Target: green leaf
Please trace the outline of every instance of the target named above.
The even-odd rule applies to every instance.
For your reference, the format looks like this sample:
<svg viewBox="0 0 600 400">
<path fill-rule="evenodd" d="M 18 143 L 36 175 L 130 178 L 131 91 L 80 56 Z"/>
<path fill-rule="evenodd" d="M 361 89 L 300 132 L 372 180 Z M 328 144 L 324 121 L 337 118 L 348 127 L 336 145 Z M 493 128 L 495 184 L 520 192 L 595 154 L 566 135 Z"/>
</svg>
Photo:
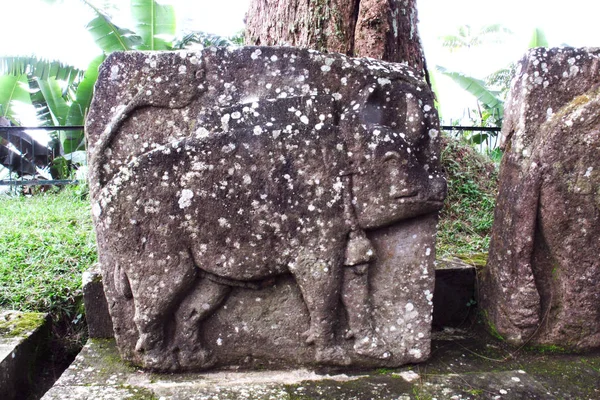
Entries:
<svg viewBox="0 0 600 400">
<path fill-rule="evenodd" d="M 67 125 L 83 125 L 84 123 L 85 115 L 91 103 L 95 83 L 98 77 L 99 67 L 106 57 L 102 55 L 94 59 L 89 65 L 81 82 L 78 84 L 75 96 L 75 100 L 70 108 L 67 119 Z"/>
<path fill-rule="evenodd" d="M 545 34 L 542 29 L 538 28 L 535 28 L 531 39 L 529 43 L 529 48 L 544 47 L 549 47 L 549 45 Z"/>
<path fill-rule="evenodd" d="M 137 49 L 144 50 L 168 50 L 172 49 L 171 42 L 175 34 L 176 26 L 176 20 L 173 6 L 159 4 L 154 0 L 131 0 L 131 13 L 135 23 L 135 30 L 141 36 L 143 44 Z"/>
<path fill-rule="evenodd" d="M 59 61 L 52 61 L 38 58 L 33 56 L 29 57 L 16 56 L 14 57 L 0 57 L 0 74 L 20 75 L 25 74 L 39 78 L 44 79 L 51 77 L 71 83 L 83 75 L 83 71 Z"/>
<path fill-rule="evenodd" d="M 54 125 L 65 125 L 69 108 L 65 100 L 62 96 L 62 90 L 57 80 L 53 78 L 49 78 L 48 80 L 42 80 L 38 78 L 37 81 L 42 94 L 51 114 Z"/>
<path fill-rule="evenodd" d="M 18 76 L 12 75 L 8 75 L 0 76 L 0 116 L 6 117 L 14 124 L 19 125 L 16 116 L 14 108 L 15 102 L 20 102 L 26 104 L 31 105 L 31 100 L 28 85 L 27 76 L 23 74 Z"/>
<path fill-rule="evenodd" d="M 442 120 L 441 108 L 439 102 L 439 90 L 438 88 L 436 75 L 435 71 L 429 71 L 429 82 L 430 80 L 431 89 L 433 92 L 435 96 L 434 101 L 434 105 L 436 108 L 438 112 L 438 116 L 440 121 Z"/>
<path fill-rule="evenodd" d="M 497 119 L 502 119 L 504 110 L 503 105 L 503 101 L 497 97 L 496 93 L 487 88 L 484 81 L 465 75 L 459 72 L 450 71 L 445 68 L 440 66 L 436 66 L 436 69 L 443 74 L 449 77 L 462 88 L 477 98 L 478 101 L 482 103 L 485 107 L 490 109 L 493 114 L 498 116 Z"/>
<path fill-rule="evenodd" d="M 77 87 L 76 95 L 76 99 L 70 106 L 67 117 L 67 125 L 84 125 L 86 115 L 92 100 L 94 86 L 98 76 L 99 71 L 99 67 L 106 57 L 102 55 L 93 60 L 86 71 L 83 79 Z M 76 131 L 65 131 L 60 135 L 63 148 L 65 154 L 83 148 L 85 143 L 83 129 Z"/>
<path fill-rule="evenodd" d="M 141 38 L 132 31 L 118 27 L 111 21 L 109 17 L 102 12 L 87 1 L 83 0 L 96 14 L 97 16 L 85 26 L 92 36 L 96 44 L 107 54 L 116 51 L 124 51 L 136 49 L 141 43 Z"/>
</svg>

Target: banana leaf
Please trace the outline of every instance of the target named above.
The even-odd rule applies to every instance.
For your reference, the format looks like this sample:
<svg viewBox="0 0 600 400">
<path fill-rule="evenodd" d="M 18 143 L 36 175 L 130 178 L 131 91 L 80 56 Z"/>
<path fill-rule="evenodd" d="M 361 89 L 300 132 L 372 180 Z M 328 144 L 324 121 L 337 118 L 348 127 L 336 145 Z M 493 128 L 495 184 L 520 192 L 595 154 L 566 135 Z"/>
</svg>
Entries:
<svg viewBox="0 0 600 400">
<path fill-rule="evenodd" d="M 24 104 L 31 105 L 31 101 L 30 94 L 28 90 L 28 83 L 26 75 L 23 74 L 18 76 L 12 75 L 8 75 L 0 76 L 0 115 L 10 120 L 16 125 L 18 120 L 15 111 L 15 102 L 19 102 Z"/>
<path fill-rule="evenodd" d="M 116 51 L 124 51 L 136 49 L 141 45 L 142 41 L 140 37 L 130 30 L 118 27 L 111 21 L 109 17 L 87 1 L 83 0 L 83 2 L 93 9 L 97 16 L 85 26 L 89 32 L 97 45 L 107 54 Z"/>
<path fill-rule="evenodd" d="M 483 104 L 492 114 L 497 116 L 497 119 L 502 120 L 504 109 L 503 101 L 498 97 L 496 92 L 488 89 L 484 81 L 468 76 L 459 72 L 450 71 L 445 68 L 440 66 L 436 66 L 436 69 L 441 73 L 449 77 L 462 88 L 477 98 L 477 100 Z"/>
<path fill-rule="evenodd" d="M 549 47 L 549 45 L 545 34 L 542 29 L 538 28 L 535 28 L 532 36 L 529 43 L 529 48 L 544 47 Z"/>
<path fill-rule="evenodd" d="M 65 81 L 69 84 L 72 84 L 83 75 L 83 71 L 59 61 L 52 61 L 38 58 L 33 56 L 29 57 L 16 56 L 10 57 L 0 57 L 0 74 L 20 75 L 25 74 L 31 77 L 37 77 L 45 80 L 51 77 L 56 79 Z"/>
<path fill-rule="evenodd" d="M 66 125 L 67 116 L 69 109 L 69 107 L 66 101 L 63 97 L 62 89 L 56 79 L 51 78 L 44 80 L 38 78 L 37 83 L 51 114 L 54 125 Z"/>
<path fill-rule="evenodd" d="M 131 0 L 131 14 L 135 22 L 135 29 L 142 39 L 142 44 L 137 48 L 140 50 L 168 50 L 172 49 L 171 43 L 174 37 L 176 28 L 176 23 L 175 12 L 173 6 L 159 4 L 154 0 Z"/>
<path fill-rule="evenodd" d="M 106 55 L 101 55 L 94 59 L 89 65 L 84 75 L 83 79 L 79 84 L 76 91 L 75 100 L 71 105 L 68 112 L 66 121 L 67 125 L 84 125 L 85 121 L 85 117 L 90 106 L 92 100 L 94 85 L 98 77 L 100 64 L 104 61 Z M 69 153 L 84 148 L 84 133 L 82 129 L 75 131 L 65 131 L 61 136 L 61 143 L 65 153 Z"/>
</svg>

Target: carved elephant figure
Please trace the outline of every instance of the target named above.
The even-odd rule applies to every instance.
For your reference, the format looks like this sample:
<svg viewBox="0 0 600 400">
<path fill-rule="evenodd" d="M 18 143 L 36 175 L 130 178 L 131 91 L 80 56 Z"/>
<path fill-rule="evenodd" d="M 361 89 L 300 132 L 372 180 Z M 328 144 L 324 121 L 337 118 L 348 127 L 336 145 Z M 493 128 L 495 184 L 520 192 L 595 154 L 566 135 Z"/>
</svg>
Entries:
<svg viewBox="0 0 600 400">
<path fill-rule="evenodd" d="M 271 99 L 242 96 L 230 106 L 202 107 L 188 136 L 147 147 L 124 163 L 110 163 L 109 153 L 127 154 L 126 138 L 113 135 L 110 128 L 118 132 L 120 124 L 136 124 L 135 106 L 121 108 L 128 114 L 111 118 L 106 129 L 102 128 L 100 115 L 92 113 L 90 124 L 104 130 L 93 150 L 92 183 L 93 212 L 109 305 L 127 298 L 133 303 L 135 331 L 126 333 L 138 337 L 135 348 L 123 356 L 145 367 L 161 370 L 201 369 L 211 366 L 215 357 L 202 346 L 202 322 L 224 303 L 232 287 L 259 288 L 278 275 L 291 274 L 299 288 L 310 319 L 305 341 L 315 346 L 315 362 L 319 364 L 347 365 L 351 359 L 336 342 L 337 308 L 341 300 L 345 307 L 356 353 L 366 357 L 389 358 L 384 345 L 374 349 L 363 340 L 375 335 L 369 319 L 366 269 L 377 256 L 364 231 L 379 229 L 407 219 L 439 211 L 447 188 L 440 172 L 437 121 L 431 93 L 413 82 L 403 73 L 392 79 L 368 76 L 369 81 L 332 94 L 328 88 L 317 94 L 308 93 Z M 260 54 L 260 49 L 249 48 L 231 56 L 251 55 Z M 333 57 L 318 73 L 329 71 Z M 149 137 L 159 137 L 159 129 L 152 128 Z M 353 89 L 355 100 L 344 99 Z M 209 88 L 203 96 L 217 96 Z"/>
</svg>

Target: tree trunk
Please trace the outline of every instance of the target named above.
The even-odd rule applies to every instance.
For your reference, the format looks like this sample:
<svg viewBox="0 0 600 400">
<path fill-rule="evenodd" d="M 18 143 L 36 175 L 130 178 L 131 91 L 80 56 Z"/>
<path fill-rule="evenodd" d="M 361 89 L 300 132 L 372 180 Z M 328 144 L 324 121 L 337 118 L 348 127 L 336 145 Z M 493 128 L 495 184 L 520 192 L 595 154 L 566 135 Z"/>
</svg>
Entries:
<svg viewBox="0 0 600 400">
<path fill-rule="evenodd" d="M 285 45 L 315 49 L 321 51 L 337 52 L 356 57 L 368 57 L 394 62 L 405 62 L 427 77 L 425 61 L 417 28 L 417 17 L 416 0 L 252 0 L 246 18 L 246 45 Z"/>
</svg>

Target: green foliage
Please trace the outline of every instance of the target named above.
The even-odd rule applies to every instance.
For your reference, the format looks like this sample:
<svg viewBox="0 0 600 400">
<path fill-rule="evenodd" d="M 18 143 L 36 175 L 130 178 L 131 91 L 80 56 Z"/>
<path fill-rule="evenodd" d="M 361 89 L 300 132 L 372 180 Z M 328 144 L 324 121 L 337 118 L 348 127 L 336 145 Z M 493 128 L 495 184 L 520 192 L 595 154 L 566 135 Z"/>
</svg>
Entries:
<svg viewBox="0 0 600 400">
<path fill-rule="evenodd" d="M 176 20 L 173 6 L 167 5 L 162 5 L 153 0 L 131 0 L 131 11 L 133 19 L 135 22 L 135 30 L 142 40 L 137 49 L 142 50 L 168 50 L 172 49 L 172 40 L 175 34 L 176 26 Z"/>
<path fill-rule="evenodd" d="M 443 36 L 439 39 L 442 41 L 442 46 L 449 48 L 451 52 L 454 51 L 465 48 L 469 48 L 485 44 L 502 42 L 502 41 L 507 34 L 512 34 L 512 31 L 500 24 L 493 24 L 481 27 L 478 31 L 474 31 L 470 25 L 463 25 L 458 27 L 455 33 Z"/>
<path fill-rule="evenodd" d="M 7 75 L 27 75 L 45 80 L 49 78 L 54 78 L 72 84 L 81 76 L 83 72 L 71 66 L 65 64 L 59 61 L 51 61 L 31 56 L 27 57 L 15 56 L 10 57 L 0 57 L 0 74 Z"/>
<path fill-rule="evenodd" d="M 16 102 L 20 102 L 24 104 L 32 104 L 30 95 L 28 89 L 28 85 L 27 76 L 23 74 L 19 75 L 8 75 L 0 76 L 0 115 L 8 119 L 13 123 L 17 120 L 14 107 Z"/>
<path fill-rule="evenodd" d="M 87 28 L 98 46 L 106 54 L 116 51 L 123 51 L 136 49 L 142 43 L 142 39 L 133 32 L 116 26 L 107 15 L 103 13 L 86 0 L 82 0 L 95 12 L 96 17 L 87 24 Z"/>
<path fill-rule="evenodd" d="M 38 311 L 77 315 L 77 300 L 81 293 L 81 273 L 96 261 L 96 250 L 91 218 L 89 200 L 82 198 L 78 188 L 68 187 L 57 193 L 49 193 L 29 197 L 21 196 L 0 198 L 0 223 L 3 228 L 0 232 L 0 307 L 25 311 Z"/>
<path fill-rule="evenodd" d="M 546 36 L 542 29 L 538 28 L 535 28 L 528 46 L 530 49 L 538 47 L 549 47 L 549 44 L 547 40 Z"/>
<path fill-rule="evenodd" d="M 491 115 L 495 115 L 501 126 L 504 110 L 503 100 L 498 97 L 498 92 L 489 89 L 484 81 L 466 75 L 459 72 L 449 70 L 440 66 L 436 66 L 436 69 L 441 73 L 449 77 L 465 90 L 477 98 L 477 99 Z"/>
<path fill-rule="evenodd" d="M 497 166 L 489 159 L 485 155 L 481 155 L 470 146 L 450 138 L 445 138 L 445 144 L 441 156 L 442 164 L 445 170 L 448 187 L 448 194 L 444 207 L 441 212 L 437 238 L 437 252 L 439 257 L 444 258 L 463 254 L 486 253 L 489 247 L 490 233 L 492 226 L 498 175 Z"/>
<path fill-rule="evenodd" d="M 225 37 L 204 32 L 191 32 L 174 41 L 173 46 L 174 49 L 183 49 L 191 47 L 197 44 L 207 47 L 213 46 L 222 47 L 239 46 L 243 44 L 243 32 L 230 37 Z"/>
</svg>

